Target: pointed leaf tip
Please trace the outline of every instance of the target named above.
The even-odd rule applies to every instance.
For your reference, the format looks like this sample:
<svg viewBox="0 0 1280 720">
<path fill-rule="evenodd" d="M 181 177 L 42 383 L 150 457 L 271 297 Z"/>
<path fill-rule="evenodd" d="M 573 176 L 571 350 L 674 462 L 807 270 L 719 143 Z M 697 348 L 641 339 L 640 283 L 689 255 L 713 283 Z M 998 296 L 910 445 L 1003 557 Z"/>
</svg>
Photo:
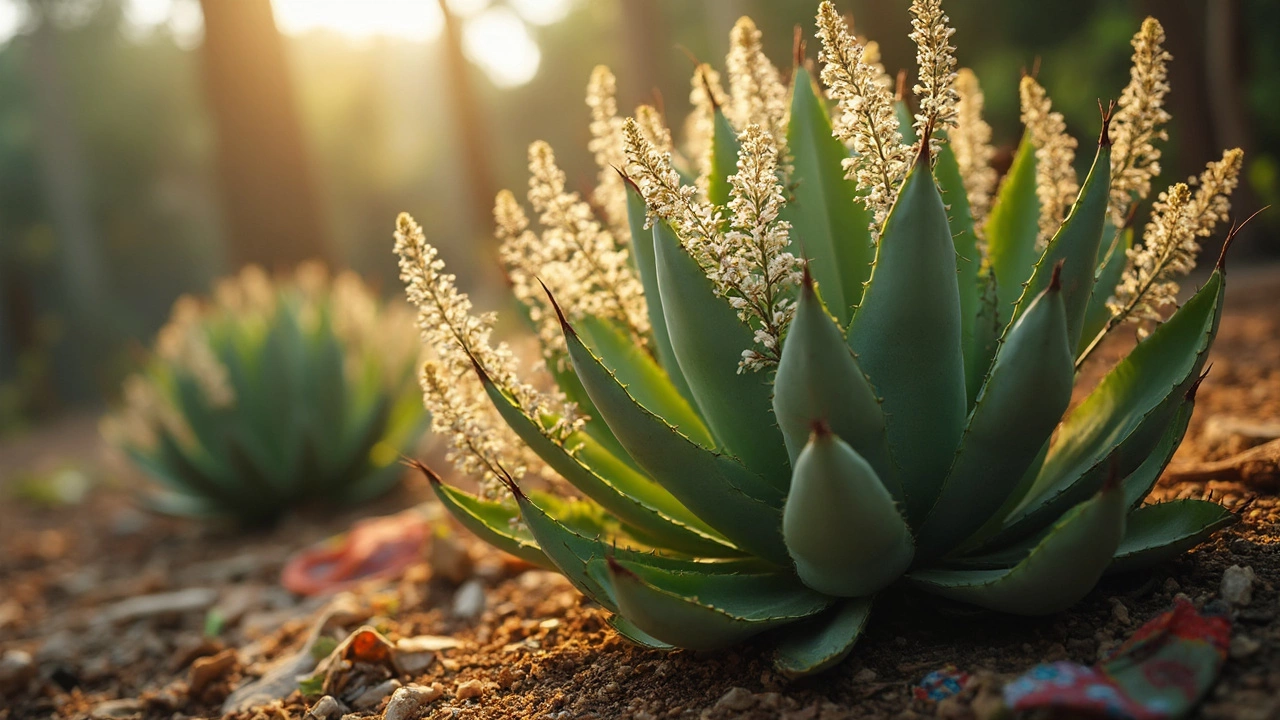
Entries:
<svg viewBox="0 0 1280 720">
<path fill-rule="evenodd" d="M 611 165 L 611 166 L 620 177 L 624 183 L 630 187 L 638 193 L 640 192 L 639 186 L 635 182 L 625 170 Z"/>
<path fill-rule="evenodd" d="M 905 69 L 900 69 L 896 77 L 895 102 L 905 102 L 908 96 L 907 91 L 907 73 Z"/>
<path fill-rule="evenodd" d="M 1186 402 L 1190 402 L 1194 401 L 1198 390 L 1202 383 L 1208 376 L 1212 368 L 1212 364 L 1211 362 L 1188 389 L 1185 395 Z"/>
<path fill-rule="evenodd" d="M 1121 479 L 1118 465 L 1119 461 L 1115 456 L 1109 461 L 1107 474 L 1100 492 L 1108 492 L 1118 487 L 1120 484 Z"/>
<path fill-rule="evenodd" d="M 610 570 L 613 574 L 625 576 L 635 579 L 637 578 L 636 574 L 621 564 L 612 553 L 605 555 L 605 560 Z"/>
<path fill-rule="evenodd" d="M 443 480 L 437 473 L 420 461 L 409 457 L 406 461 L 409 466 L 423 474 L 432 486 L 443 485 Z"/>
<path fill-rule="evenodd" d="M 576 331 L 572 328 L 558 303 L 550 290 L 540 278 L 537 279 L 548 298 L 556 313 L 563 332 L 570 334 L 574 337 L 578 337 Z"/>
<path fill-rule="evenodd" d="M 525 494 L 516 481 L 504 468 L 498 466 L 497 478 L 512 494 L 518 501 L 527 500 L 528 496 Z"/>
<path fill-rule="evenodd" d="M 714 111 L 719 112 L 721 108 L 705 71 L 700 65 L 698 73 L 704 88 L 704 91 Z"/>
<path fill-rule="evenodd" d="M 803 27 L 798 24 L 794 27 L 793 36 L 793 57 L 794 67 L 797 68 L 804 66 L 806 49 L 805 44 Z"/>
<path fill-rule="evenodd" d="M 919 140 L 920 146 L 916 162 L 919 163 L 930 163 L 932 159 L 930 141 L 934 128 L 932 118 L 924 127 Z"/>
<path fill-rule="evenodd" d="M 812 421 L 811 426 L 811 433 L 814 438 L 824 439 L 828 437 L 832 434 L 832 430 L 826 420 L 821 417 Z"/>
<path fill-rule="evenodd" d="M 1109 133 L 1109 125 L 1114 113 L 1116 106 L 1115 100 L 1110 100 L 1106 108 L 1104 108 L 1100 99 L 1098 101 L 1100 113 L 1102 114 L 1102 126 L 1099 138 L 1099 145 L 1102 147 L 1110 147 L 1112 143 Z"/>
<path fill-rule="evenodd" d="M 1055 292 L 1061 290 L 1061 274 L 1063 266 L 1065 262 L 1065 258 L 1060 258 L 1054 265 L 1049 285 L 1047 289 L 1048 291 Z"/>
<path fill-rule="evenodd" d="M 1221 252 L 1215 266 L 1218 271 L 1225 274 L 1225 261 L 1227 252 L 1240 232 L 1246 226 L 1255 218 L 1263 212 L 1271 208 L 1270 204 L 1259 209 L 1242 221 L 1237 223 L 1233 223 L 1224 242 Z"/>
</svg>

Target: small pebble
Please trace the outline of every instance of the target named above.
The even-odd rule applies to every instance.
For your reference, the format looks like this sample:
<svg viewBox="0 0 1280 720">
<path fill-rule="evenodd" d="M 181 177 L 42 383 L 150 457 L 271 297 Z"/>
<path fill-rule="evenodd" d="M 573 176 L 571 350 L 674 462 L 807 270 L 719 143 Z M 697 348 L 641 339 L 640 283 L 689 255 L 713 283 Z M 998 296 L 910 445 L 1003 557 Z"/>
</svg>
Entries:
<svg viewBox="0 0 1280 720">
<path fill-rule="evenodd" d="M 142 700 L 134 698 L 110 700 L 95 705 L 88 715 L 95 720 L 123 720 L 127 718 L 141 717 L 146 706 Z"/>
<path fill-rule="evenodd" d="M 716 702 L 715 707 L 721 709 L 736 711 L 746 710 L 755 704 L 755 699 L 752 693 L 747 689 L 740 687 L 735 687 L 731 689 Z"/>
<path fill-rule="evenodd" d="M 22 689 L 35 674 L 37 667 L 31 655 L 25 651 L 17 650 L 6 650 L 0 658 L 0 692 L 16 691 Z"/>
<path fill-rule="evenodd" d="M 859 683 L 870 683 L 875 681 L 877 677 L 877 673 L 873 670 L 869 668 L 863 668 L 856 673 L 853 678 L 854 682 Z"/>
<path fill-rule="evenodd" d="M 334 697 L 329 695 L 325 695 L 312 706 L 303 720 L 336 720 L 346 714 L 348 708 L 340 701 Z"/>
<path fill-rule="evenodd" d="M 1238 565 L 1233 565 L 1224 572 L 1221 582 L 1219 594 L 1224 601 L 1236 606 L 1248 606 L 1252 600 L 1253 585 L 1256 578 L 1255 574 L 1251 567 L 1242 567 Z"/>
<path fill-rule="evenodd" d="M 465 681 L 458 686 L 455 695 L 458 700 L 467 700 L 479 697 L 484 693 L 484 684 L 479 680 L 473 679 Z"/>
<path fill-rule="evenodd" d="M 201 693 L 213 682 L 223 677 L 239 664 L 235 649 L 227 649 L 215 655 L 197 658 L 191 665 L 189 676 L 190 695 L 197 696 Z"/>
<path fill-rule="evenodd" d="M 416 716 L 419 709 L 424 705 L 438 698 L 443 691 L 434 687 L 428 687 L 420 685 L 409 685 L 398 689 L 392 694 L 384 712 L 384 720 L 408 720 Z"/>
<path fill-rule="evenodd" d="M 484 611 L 486 602 L 484 585 L 478 579 L 474 578 L 462 584 L 454 595 L 452 612 L 455 617 L 467 619 L 473 619 L 477 617 Z"/>
<path fill-rule="evenodd" d="M 1121 624 L 1127 626 L 1131 624 L 1131 617 L 1128 608 L 1118 598 L 1112 598 L 1111 601 L 1112 616 Z"/>
<path fill-rule="evenodd" d="M 401 687 L 401 683 L 397 680 L 393 678 L 370 688 L 366 690 L 356 697 L 352 702 L 353 709 L 368 709 L 376 706 L 386 697 L 391 694 L 397 689 Z"/>
<path fill-rule="evenodd" d="M 1240 659 L 1248 657 L 1254 654 L 1261 649 L 1262 644 L 1258 639 L 1243 635 L 1237 635 L 1231 638 L 1229 649 L 1230 656 L 1235 659 Z"/>
</svg>

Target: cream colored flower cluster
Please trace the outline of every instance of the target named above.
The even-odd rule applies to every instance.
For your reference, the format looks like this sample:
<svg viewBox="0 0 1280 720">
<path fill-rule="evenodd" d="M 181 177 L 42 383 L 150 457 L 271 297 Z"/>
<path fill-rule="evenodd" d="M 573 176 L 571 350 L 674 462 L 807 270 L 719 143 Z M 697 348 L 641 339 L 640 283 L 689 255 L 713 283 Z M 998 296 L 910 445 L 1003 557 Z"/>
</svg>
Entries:
<svg viewBox="0 0 1280 720">
<path fill-rule="evenodd" d="M 470 298 L 455 287 L 455 276 L 445 272 L 445 265 L 434 246 L 427 242 L 420 226 L 405 212 L 398 217 L 395 235 L 395 250 L 409 301 L 418 308 L 418 324 L 423 342 L 435 355 L 425 362 L 421 378 L 425 403 L 432 416 L 432 432 L 449 438 L 452 448 L 449 459 L 464 473 L 480 475 L 485 481 L 485 493 L 500 494 L 499 467 L 517 478 L 530 470 L 547 476 L 539 459 L 498 416 L 474 370 L 479 369 L 529 417 L 536 421 L 547 438 L 563 443 L 582 425 L 575 408 L 558 395 L 545 394 L 517 378 L 516 359 L 506 343 L 491 344 L 491 337 L 496 319 L 495 313 L 473 314 Z"/>
<path fill-rule="evenodd" d="M 766 129 L 751 123 L 739 136 L 740 148 L 736 174 L 731 176 L 730 229 L 711 244 L 711 252 L 719 263 L 708 274 L 718 292 L 726 298 L 744 323 L 753 328 L 757 348 L 744 349 L 738 372 L 757 371 L 776 364 L 780 356 L 782 335 L 794 312 L 794 303 L 788 294 L 800 281 L 799 262 L 790 251 L 790 223 L 778 218 L 784 202 L 783 188 L 778 175 L 778 149 Z"/>
<path fill-rule="evenodd" d="M 832 3 L 827 0 L 820 5 L 817 20 L 817 35 L 823 46 L 818 58 L 822 64 L 821 78 L 838 104 L 841 119 L 836 125 L 837 131 L 856 153 L 856 157 L 844 160 L 847 177 L 854 179 L 864 192 L 863 201 L 873 215 L 873 234 L 877 234 L 892 205 L 911 160 L 911 149 L 904 145 L 890 90 L 880 82 L 881 73 L 864 59 L 864 46 L 854 39 Z"/>
<path fill-rule="evenodd" d="M 1079 191 L 1078 179 L 1073 165 L 1077 140 L 1066 132 L 1065 121 L 1061 113 L 1052 111 L 1052 104 L 1044 88 L 1031 76 L 1023 76 L 1020 85 L 1020 92 L 1022 121 L 1036 150 L 1036 190 L 1040 205 L 1039 228 L 1036 247 L 1041 252 L 1063 222 Z"/>
</svg>

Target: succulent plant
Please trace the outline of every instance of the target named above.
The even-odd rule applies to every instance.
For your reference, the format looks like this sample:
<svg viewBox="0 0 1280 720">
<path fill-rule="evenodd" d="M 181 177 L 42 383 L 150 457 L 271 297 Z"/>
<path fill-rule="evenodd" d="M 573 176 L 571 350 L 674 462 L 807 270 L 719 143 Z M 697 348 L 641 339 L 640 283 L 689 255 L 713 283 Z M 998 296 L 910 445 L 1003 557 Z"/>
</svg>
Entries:
<svg viewBox="0 0 1280 720">
<path fill-rule="evenodd" d="M 1159 196 L 1138 246 L 1129 223 L 1158 171 L 1167 60 L 1159 24 L 1149 18 L 1135 37 L 1132 80 L 1102 124 L 1092 170 L 1078 183 L 1073 166 L 1075 143 L 1034 78 L 1021 80 L 1025 134 L 998 190 L 977 79 L 957 67 L 939 0 L 916 0 L 911 7 L 919 70 L 914 115 L 892 91 L 872 43 L 856 40 L 830 2 L 818 9 L 822 91 L 798 42 L 790 89 L 760 49 L 760 32 L 744 17 L 731 35 L 728 93 L 705 64 L 695 72 L 688 144 L 677 150 L 658 112 L 643 106 L 628 120 L 617 117 L 613 76 L 598 67 L 588 88 L 593 150 L 602 173 L 592 203 L 569 191 L 546 143 L 530 147 L 530 201 L 542 230 L 536 231 L 511 193 L 500 193 L 494 210 L 506 269 L 558 389 L 547 391 L 518 380 L 512 349 L 489 343 L 495 317 L 477 316 L 415 221 L 401 214 L 395 238 L 403 276 L 432 350 L 422 382 L 436 431 L 451 437 L 457 465 L 482 479 L 480 495 L 463 492 L 423 465 L 441 501 L 472 531 L 508 552 L 559 572 L 605 609 L 618 633 L 645 646 L 713 649 L 771 632 L 779 671 L 798 676 L 832 666 L 848 653 L 862 630 L 877 593 L 896 583 L 992 610 L 1030 616 L 1060 611 L 1084 597 L 1105 573 L 1147 567 L 1190 549 L 1234 517 L 1216 503 L 1194 499 L 1142 504 L 1185 433 L 1223 304 L 1224 264 L 1166 320 L 1179 276 L 1191 269 L 1200 239 L 1226 217 L 1242 158 L 1237 150 Z M 1137 322 L 1141 341 L 1072 407 L 1081 364 L 1111 329 Z"/>
<path fill-rule="evenodd" d="M 274 282 L 261 268 L 249 266 L 237 276 L 220 281 L 211 300 L 182 297 L 175 303 L 169 323 L 159 331 L 153 355 L 143 371 L 125 380 L 123 408 L 104 421 L 104 434 L 159 484 L 147 498 L 155 509 L 176 514 L 231 517 L 247 525 L 268 523 L 293 506 L 308 504 L 344 505 L 368 500 L 389 489 L 401 477 L 401 455 L 412 451 L 428 423 L 414 379 L 421 348 L 413 339 L 413 313 L 402 303 L 384 305 L 350 272 L 331 279 L 320 265 L 302 265 L 293 277 Z"/>
</svg>

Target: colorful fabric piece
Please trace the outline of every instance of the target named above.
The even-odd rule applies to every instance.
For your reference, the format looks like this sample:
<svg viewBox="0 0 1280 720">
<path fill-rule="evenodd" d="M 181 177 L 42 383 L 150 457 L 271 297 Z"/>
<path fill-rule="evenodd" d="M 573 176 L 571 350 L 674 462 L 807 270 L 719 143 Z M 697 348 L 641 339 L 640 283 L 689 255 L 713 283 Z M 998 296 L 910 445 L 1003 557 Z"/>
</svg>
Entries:
<svg viewBox="0 0 1280 720">
<path fill-rule="evenodd" d="M 1212 686 L 1227 656 L 1231 624 L 1225 615 L 1199 612 L 1189 601 L 1179 598 L 1172 609 L 1147 623 L 1103 661 L 1092 668 L 1064 661 L 1039 666 L 1004 687 L 1003 695 L 1006 705 L 1016 711 L 1044 708 L 1060 708 L 1104 717 L 1131 720 L 1166 720 L 1187 715 Z"/>
<path fill-rule="evenodd" d="M 957 695 L 963 690 L 970 680 L 970 675 L 957 669 L 954 665 L 949 664 L 926 675 L 913 689 L 913 694 L 916 699 L 938 701 Z"/>
</svg>

